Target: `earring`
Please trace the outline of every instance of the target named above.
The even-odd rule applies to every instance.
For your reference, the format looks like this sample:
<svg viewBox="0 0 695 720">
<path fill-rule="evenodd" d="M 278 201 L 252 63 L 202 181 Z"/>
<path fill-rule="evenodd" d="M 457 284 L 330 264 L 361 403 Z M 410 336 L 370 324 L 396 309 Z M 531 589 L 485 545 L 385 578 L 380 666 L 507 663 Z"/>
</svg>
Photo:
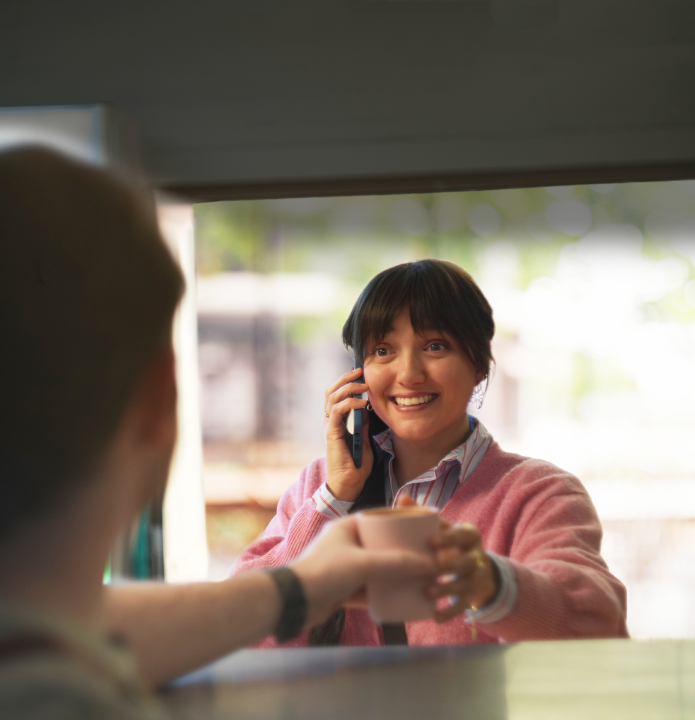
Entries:
<svg viewBox="0 0 695 720">
<path fill-rule="evenodd" d="M 481 409 L 483 404 L 487 388 L 487 378 L 486 380 L 478 384 L 475 388 L 470 398 L 469 403 L 473 405 L 478 409 Z"/>
<path fill-rule="evenodd" d="M 366 409 L 369 411 L 373 411 L 373 407 L 371 403 L 372 402 L 368 402 L 366 406 Z"/>
</svg>

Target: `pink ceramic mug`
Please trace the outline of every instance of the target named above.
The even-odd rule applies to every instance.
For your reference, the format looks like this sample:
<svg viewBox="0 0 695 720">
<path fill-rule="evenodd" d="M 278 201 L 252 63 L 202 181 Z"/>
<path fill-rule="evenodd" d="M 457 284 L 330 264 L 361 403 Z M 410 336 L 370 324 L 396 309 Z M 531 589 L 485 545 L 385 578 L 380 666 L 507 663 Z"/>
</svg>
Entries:
<svg viewBox="0 0 695 720">
<path fill-rule="evenodd" d="M 415 507 L 394 509 L 384 508 L 363 511 L 357 514 L 358 531 L 362 545 L 366 548 L 376 550 L 407 549 L 434 555 L 427 541 L 436 531 L 439 524 L 438 513 L 427 508 Z M 368 583 L 367 594 L 370 615 L 375 622 L 383 623 L 411 621 L 433 617 L 435 610 L 435 602 L 424 595 L 426 584 L 419 581 L 401 583 L 377 582 Z"/>
</svg>

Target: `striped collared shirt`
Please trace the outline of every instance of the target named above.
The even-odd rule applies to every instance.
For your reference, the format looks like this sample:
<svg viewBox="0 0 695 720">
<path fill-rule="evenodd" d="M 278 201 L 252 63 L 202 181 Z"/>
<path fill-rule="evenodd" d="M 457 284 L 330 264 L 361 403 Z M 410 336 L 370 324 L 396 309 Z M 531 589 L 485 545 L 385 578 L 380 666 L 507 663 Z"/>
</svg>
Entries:
<svg viewBox="0 0 695 720">
<path fill-rule="evenodd" d="M 433 508 L 441 511 L 455 492 L 476 468 L 490 445 L 492 438 L 482 424 L 476 418 L 470 417 L 471 434 L 463 443 L 451 451 L 433 468 L 399 488 L 394 471 L 394 455 L 391 432 L 387 430 L 373 438 L 381 450 L 390 455 L 388 463 L 389 472 L 386 481 L 386 504 L 393 507 L 401 495 L 408 495 L 419 505 Z"/>
<path fill-rule="evenodd" d="M 386 430 L 373 438 L 380 450 L 389 456 L 385 492 L 387 506 L 392 507 L 402 494 L 406 494 L 418 504 L 441 511 L 452 496 L 474 471 L 484 456 L 492 441 L 492 437 L 481 422 L 476 418 L 469 416 L 471 433 L 465 441 L 447 454 L 436 466 L 399 488 L 393 468 L 394 458 L 391 431 Z M 497 622 L 505 617 L 515 605 L 518 592 L 516 577 L 512 566 L 505 558 L 492 553 L 487 553 L 497 568 L 500 581 L 499 591 L 494 601 L 489 605 L 476 611 L 466 610 L 466 621 L 482 624 Z M 354 503 L 336 499 L 324 483 L 312 497 L 311 501 L 317 511 L 331 518 L 346 517 Z"/>
<path fill-rule="evenodd" d="M 468 417 L 472 432 L 463 443 L 451 451 L 433 468 L 399 488 L 393 468 L 394 454 L 390 429 L 386 430 L 373 438 L 378 447 L 385 453 L 389 455 L 388 466 L 389 471 L 386 480 L 386 506 L 393 506 L 400 495 L 404 493 L 409 495 L 417 504 L 430 507 L 441 511 L 453 494 L 475 469 L 490 445 L 492 438 L 483 425 L 476 418 Z M 311 498 L 316 510 L 329 517 L 334 518 L 346 516 L 354 503 L 336 499 L 324 483 Z"/>
</svg>

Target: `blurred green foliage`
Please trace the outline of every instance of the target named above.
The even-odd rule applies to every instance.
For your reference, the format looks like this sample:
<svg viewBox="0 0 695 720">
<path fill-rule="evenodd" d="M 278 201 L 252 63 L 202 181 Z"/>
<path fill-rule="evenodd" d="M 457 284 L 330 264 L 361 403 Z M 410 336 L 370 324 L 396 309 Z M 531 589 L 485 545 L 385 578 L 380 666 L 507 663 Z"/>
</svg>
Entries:
<svg viewBox="0 0 695 720">
<path fill-rule="evenodd" d="M 524 287 L 535 277 L 552 272 L 561 248 L 578 237 L 553 229 L 544 216 L 550 203 L 560 199 L 582 202 L 591 210 L 593 226 L 609 223 L 631 223 L 644 233 L 644 256 L 660 259 L 673 251 L 647 232 L 644 221 L 654 206 L 695 212 L 695 193 L 679 189 L 677 183 L 632 183 L 596 191 L 589 186 L 558 188 L 535 188 L 396 196 L 313 198 L 225 202 L 201 204 L 195 207 L 198 272 L 203 275 L 226 271 L 284 272 L 337 271 L 360 285 L 388 264 L 431 256 L 451 259 L 475 273 L 481 249 L 492 239 L 510 239 L 518 245 L 521 264 L 519 287 Z M 487 205 L 499 214 L 499 226 L 486 229 L 470 225 L 473 210 Z"/>
<path fill-rule="evenodd" d="M 642 253 L 645 259 L 658 260 L 676 256 L 688 266 L 682 285 L 643 305 L 646 319 L 695 323 L 695 305 L 692 299 L 695 270 L 695 184 L 688 182 L 537 188 L 395 196 L 348 197 L 223 202 L 198 205 L 195 210 L 198 274 L 203 275 L 233 271 L 269 273 L 324 272 L 339 276 L 344 293 L 339 310 L 321 319 L 288 318 L 286 325 L 288 341 L 300 345 L 312 344 L 329 332 L 339 332 L 346 315 L 361 289 L 378 271 L 395 264 L 432 256 L 453 261 L 468 270 L 475 278 L 482 269 L 486 250 L 493 243 L 513 242 L 517 257 L 512 284 L 524 291 L 540 276 L 553 276 L 563 249 L 588 231 L 611 224 L 632 225 L 642 233 Z M 632 388 L 634 381 L 609 364 L 576 353 L 573 395 L 576 399 L 595 389 L 618 392 Z M 671 242 L 658 228 L 664 219 L 682 218 L 693 228 L 693 253 L 685 245 Z M 557 212 L 567 210 L 568 221 L 557 221 Z M 497 333 L 504 337 L 506 329 L 500 325 Z"/>
</svg>

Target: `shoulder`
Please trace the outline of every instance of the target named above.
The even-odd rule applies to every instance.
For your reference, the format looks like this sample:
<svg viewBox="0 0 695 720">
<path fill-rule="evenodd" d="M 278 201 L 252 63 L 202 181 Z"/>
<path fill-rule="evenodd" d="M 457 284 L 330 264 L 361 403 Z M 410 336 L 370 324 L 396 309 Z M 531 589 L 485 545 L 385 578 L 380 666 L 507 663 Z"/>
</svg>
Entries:
<svg viewBox="0 0 695 720">
<path fill-rule="evenodd" d="M 302 469 L 298 482 L 302 483 L 312 493 L 327 480 L 327 466 L 326 457 L 324 456 L 313 460 Z"/>
<path fill-rule="evenodd" d="M 493 480 L 495 485 L 499 483 L 508 486 L 513 486 L 518 490 L 523 490 L 537 492 L 543 489 L 550 490 L 554 493 L 571 494 L 575 493 L 588 496 L 587 491 L 576 476 L 569 472 L 548 461 L 507 452 L 501 449 L 498 443 L 493 442 L 477 469 L 483 479 Z"/>
<path fill-rule="evenodd" d="M 302 469 L 297 480 L 290 485 L 281 498 L 281 504 L 289 503 L 297 507 L 313 495 L 316 491 L 327 479 L 327 466 L 325 457 L 320 457 L 313 460 Z"/>
<path fill-rule="evenodd" d="M 301 475 L 303 477 L 308 481 L 314 481 L 320 479 L 325 480 L 327 473 L 327 465 L 326 456 L 321 456 L 323 457 L 316 458 L 303 468 Z"/>
<path fill-rule="evenodd" d="M 529 523 L 541 524 L 545 527 L 559 524 L 565 526 L 570 522 L 593 527 L 598 525 L 598 516 L 588 492 L 576 476 L 550 462 L 503 451 L 497 443 L 493 443 L 475 471 L 454 498 L 458 501 L 457 509 L 465 507 L 468 500 L 491 512 L 495 518 L 503 517 L 522 534 Z"/>
</svg>

